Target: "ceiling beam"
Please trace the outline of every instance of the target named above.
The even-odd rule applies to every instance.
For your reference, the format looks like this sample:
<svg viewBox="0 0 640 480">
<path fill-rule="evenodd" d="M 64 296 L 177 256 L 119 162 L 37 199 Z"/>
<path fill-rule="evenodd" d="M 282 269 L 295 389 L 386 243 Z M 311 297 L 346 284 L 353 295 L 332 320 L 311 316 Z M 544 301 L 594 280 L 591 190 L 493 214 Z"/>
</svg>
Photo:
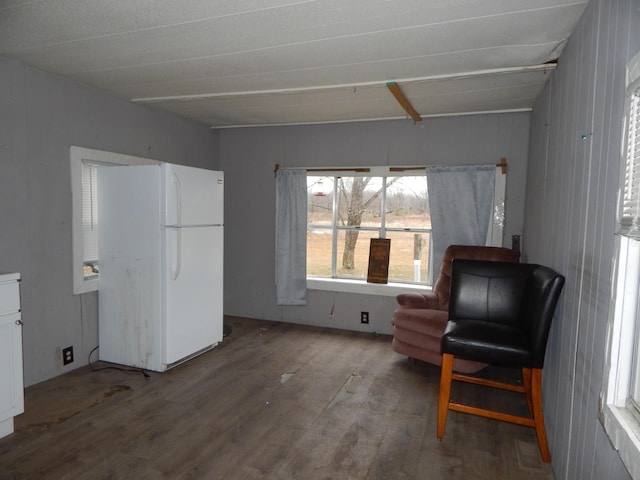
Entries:
<svg viewBox="0 0 640 480">
<path fill-rule="evenodd" d="M 420 114 L 415 110 L 396 82 L 387 82 L 387 87 L 399 103 L 404 109 L 408 114 L 415 122 L 422 121 Z"/>
<path fill-rule="evenodd" d="M 351 90 L 364 87 L 380 87 L 385 85 L 386 81 L 368 81 L 343 84 L 336 84 L 305 87 L 300 87 L 246 91 L 222 92 L 151 97 L 144 97 L 130 98 L 133 103 L 149 103 L 191 101 L 222 98 L 231 98 L 241 96 L 255 96 L 319 92 L 337 89 L 347 89 Z M 506 75 L 524 72 L 547 72 L 556 69 L 556 63 L 547 63 L 538 65 L 513 67 L 454 73 L 450 74 L 437 75 L 399 79 L 395 82 L 403 84 L 417 84 L 456 79 L 500 75 Z"/>
<path fill-rule="evenodd" d="M 341 120 L 325 120 L 304 122 L 304 121 L 285 123 L 268 123 L 217 125 L 211 125 L 209 128 L 216 130 L 220 129 L 245 128 L 261 127 L 312 125 L 336 124 L 362 122 L 368 122 L 387 121 L 404 120 L 407 116 L 394 116 L 392 117 L 378 117 L 360 118 Z M 479 115 L 516 113 L 529 112 L 533 111 L 531 107 L 519 108 L 491 110 L 456 112 L 422 115 L 421 118 L 434 118 L 453 117 Z"/>
</svg>

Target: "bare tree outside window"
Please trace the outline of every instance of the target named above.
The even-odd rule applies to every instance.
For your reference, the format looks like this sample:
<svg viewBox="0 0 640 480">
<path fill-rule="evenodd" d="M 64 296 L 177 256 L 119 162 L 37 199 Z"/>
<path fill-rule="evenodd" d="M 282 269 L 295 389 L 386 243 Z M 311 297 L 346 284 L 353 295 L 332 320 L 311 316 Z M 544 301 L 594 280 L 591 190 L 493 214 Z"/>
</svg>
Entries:
<svg viewBox="0 0 640 480">
<path fill-rule="evenodd" d="M 338 178 L 339 204 L 344 205 L 344 209 L 338 209 L 338 218 L 343 226 L 359 228 L 362 224 L 363 214 L 370 213 L 374 218 L 376 215 L 380 218 L 380 204 L 379 200 L 384 188 L 384 184 L 377 185 L 365 195 L 366 188 L 370 185 L 373 177 L 349 177 L 347 178 Z M 355 266 L 354 254 L 360 230 L 348 230 L 345 234 L 345 240 L 342 261 L 342 268 L 346 270 L 353 270 Z M 397 181 L 400 177 L 394 177 L 387 180 L 387 188 Z"/>
</svg>

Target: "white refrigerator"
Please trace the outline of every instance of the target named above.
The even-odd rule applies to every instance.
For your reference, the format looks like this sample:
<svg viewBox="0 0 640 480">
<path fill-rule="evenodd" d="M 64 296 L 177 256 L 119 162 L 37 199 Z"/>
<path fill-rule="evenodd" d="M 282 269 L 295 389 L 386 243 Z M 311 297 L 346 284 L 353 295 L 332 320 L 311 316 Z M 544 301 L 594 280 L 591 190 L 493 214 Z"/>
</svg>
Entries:
<svg viewBox="0 0 640 480">
<path fill-rule="evenodd" d="M 223 338 L 223 207 L 224 181 L 222 172 L 168 164 L 138 166 L 101 166 L 98 171 L 99 325 L 99 358 L 105 361 L 162 372 L 216 346 Z"/>
</svg>

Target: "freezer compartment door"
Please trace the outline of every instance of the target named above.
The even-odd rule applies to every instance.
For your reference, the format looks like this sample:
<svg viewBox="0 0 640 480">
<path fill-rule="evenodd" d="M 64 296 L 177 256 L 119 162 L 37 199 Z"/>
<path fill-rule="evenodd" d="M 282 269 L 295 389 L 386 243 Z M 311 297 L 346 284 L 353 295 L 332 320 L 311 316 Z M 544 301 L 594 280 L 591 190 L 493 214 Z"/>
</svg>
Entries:
<svg viewBox="0 0 640 480">
<path fill-rule="evenodd" d="M 166 197 L 165 220 L 165 225 L 223 225 L 224 221 L 223 214 L 224 181 L 223 172 L 170 164 L 164 164 Z"/>
<path fill-rule="evenodd" d="M 223 289 L 223 227 L 197 227 L 195 228 L 167 228 L 167 268 L 165 273 L 166 323 L 165 335 L 166 353 L 165 364 L 170 365 L 210 346 L 214 346 L 222 340 L 223 318 Z"/>
</svg>

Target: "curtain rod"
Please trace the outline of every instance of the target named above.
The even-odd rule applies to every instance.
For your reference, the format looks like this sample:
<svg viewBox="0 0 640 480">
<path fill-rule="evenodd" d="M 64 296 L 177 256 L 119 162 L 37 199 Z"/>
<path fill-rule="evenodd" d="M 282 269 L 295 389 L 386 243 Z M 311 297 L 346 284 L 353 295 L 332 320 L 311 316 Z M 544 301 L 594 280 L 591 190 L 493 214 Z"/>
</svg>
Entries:
<svg viewBox="0 0 640 480">
<path fill-rule="evenodd" d="M 496 164 L 496 167 L 501 167 L 501 172 L 502 174 L 506 174 L 507 172 L 507 159 L 503 157 L 503 158 L 500 159 L 500 163 Z"/>
<path fill-rule="evenodd" d="M 337 171 L 344 172 L 370 172 L 371 168 L 307 168 L 303 169 L 308 172 L 333 172 Z M 277 171 L 282 167 L 276 162 L 274 169 L 274 174 L 277 174 Z"/>
<path fill-rule="evenodd" d="M 370 172 L 371 168 L 308 168 L 304 171 L 311 172 L 354 172 L 363 173 Z M 389 167 L 389 172 L 399 172 L 415 170 L 423 170 L 427 167 Z M 503 157 L 500 159 L 500 163 L 495 164 L 496 167 L 501 167 L 502 174 L 507 174 L 507 159 Z M 274 175 L 278 173 L 276 172 L 282 167 L 276 162 L 274 169 Z"/>
<path fill-rule="evenodd" d="M 391 172 L 398 172 L 416 170 L 422 170 L 426 168 L 424 167 L 390 167 L 389 170 Z M 500 173 L 505 174 L 507 173 L 507 159 L 503 157 L 503 158 L 500 159 L 500 163 L 495 164 L 496 167 L 501 167 L 502 172 Z"/>
<path fill-rule="evenodd" d="M 398 172 L 414 170 L 425 170 L 426 167 L 422 166 L 424 167 L 389 167 L 389 171 L 394 172 Z"/>
</svg>

